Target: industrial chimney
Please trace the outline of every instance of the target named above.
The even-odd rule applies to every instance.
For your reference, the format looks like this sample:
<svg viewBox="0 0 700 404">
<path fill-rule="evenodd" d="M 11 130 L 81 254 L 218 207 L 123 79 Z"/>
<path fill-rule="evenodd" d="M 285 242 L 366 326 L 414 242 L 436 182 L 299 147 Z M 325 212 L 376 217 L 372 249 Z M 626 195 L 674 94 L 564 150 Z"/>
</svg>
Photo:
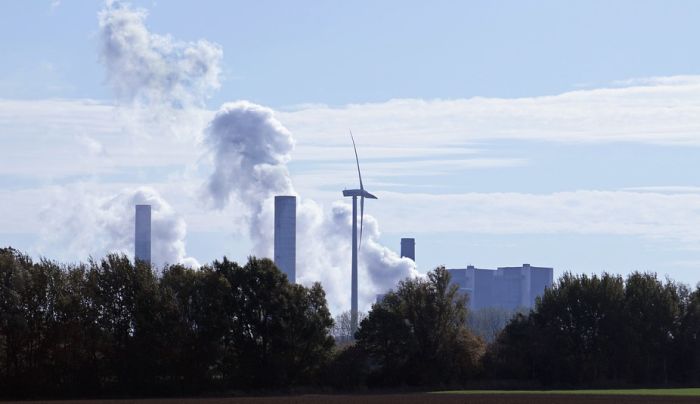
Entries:
<svg viewBox="0 0 700 404">
<path fill-rule="evenodd" d="M 405 257 L 409 258 L 415 262 L 415 238 L 401 238 L 401 257 Z"/>
<path fill-rule="evenodd" d="M 274 262 L 281 271 L 286 274 L 290 283 L 296 283 L 296 196 L 275 196 L 274 233 Z"/>
<path fill-rule="evenodd" d="M 135 238 L 134 253 L 135 261 L 141 261 L 149 265 L 151 264 L 151 205 L 135 205 Z"/>
</svg>

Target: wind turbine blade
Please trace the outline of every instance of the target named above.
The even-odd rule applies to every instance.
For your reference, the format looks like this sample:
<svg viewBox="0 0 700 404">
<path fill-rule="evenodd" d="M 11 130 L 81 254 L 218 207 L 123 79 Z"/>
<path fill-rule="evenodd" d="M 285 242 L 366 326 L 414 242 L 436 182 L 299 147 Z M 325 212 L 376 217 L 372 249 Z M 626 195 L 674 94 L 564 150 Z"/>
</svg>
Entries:
<svg viewBox="0 0 700 404">
<path fill-rule="evenodd" d="M 359 160 L 353 135 L 352 134 L 351 130 L 350 129 L 350 133 L 353 144 L 354 150 L 355 153 L 357 166 L 359 179 L 360 185 L 360 189 L 362 190 L 364 189 L 363 186 L 362 180 L 359 163 Z"/>
<path fill-rule="evenodd" d="M 360 221 L 360 234 L 358 250 L 360 249 L 362 241 L 363 226 L 364 208 L 364 200 L 365 200 L 364 196 L 360 196 L 360 212 L 361 216 Z"/>
</svg>

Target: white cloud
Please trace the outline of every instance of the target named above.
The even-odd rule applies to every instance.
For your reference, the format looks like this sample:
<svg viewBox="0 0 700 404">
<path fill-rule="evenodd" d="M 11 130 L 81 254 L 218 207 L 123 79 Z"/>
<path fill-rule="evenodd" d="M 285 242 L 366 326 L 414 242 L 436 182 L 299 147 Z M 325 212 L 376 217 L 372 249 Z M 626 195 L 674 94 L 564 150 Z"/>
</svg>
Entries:
<svg viewBox="0 0 700 404">
<path fill-rule="evenodd" d="M 584 142 L 625 142 L 700 145 L 700 76 L 657 78 L 644 85 L 620 88 L 581 90 L 554 96 L 512 99 L 477 98 L 457 100 L 393 100 L 385 103 L 354 105 L 338 108 L 323 107 L 276 113 L 277 119 L 294 133 L 297 142 L 291 158 L 294 162 L 352 160 L 349 150 L 347 129 L 351 126 L 358 136 L 364 164 L 391 165 L 391 173 L 402 164 L 386 161 L 397 157 L 406 160 L 404 168 L 411 167 L 409 160 L 468 166 L 489 161 L 509 165 L 525 163 L 511 157 L 485 156 L 479 142 L 502 139 Z M 167 123 L 149 121 L 150 112 L 120 108 L 91 100 L 0 100 L 0 130 L 4 146 L 14 150 L 0 167 L 0 174 L 42 175 L 52 177 L 89 172 L 105 172 L 127 167 L 176 165 L 196 161 L 202 152 L 199 134 L 214 112 L 197 109 L 169 110 Z M 77 138 L 88 136 L 101 144 L 110 157 L 86 165 L 84 161 L 72 158 L 77 154 Z M 163 136 L 164 125 L 169 132 L 172 136 Z M 449 159 L 454 163 L 440 163 Z"/>
<path fill-rule="evenodd" d="M 349 306 L 350 208 L 330 186 L 356 184 L 348 138 L 349 127 L 357 134 L 366 178 L 387 177 L 434 175 L 470 170 L 528 165 L 527 156 L 498 155 L 479 144 L 504 139 L 562 142 L 630 142 L 700 146 L 700 76 L 661 77 L 617 83 L 623 87 L 585 89 L 552 96 L 509 99 L 481 98 L 446 100 L 402 99 L 337 107 L 310 104 L 279 112 L 245 102 L 224 105 L 202 138 L 202 130 L 215 113 L 201 109 L 210 93 L 219 87 L 221 47 L 206 41 L 184 42 L 148 31 L 145 11 L 109 1 L 99 16 L 101 59 L 119 102 L 115 105 L 83 100 L 0 100 L 0 134 L 4 148 L 11 151 L 0 167 L 0 176 L 39 179 L 38 188 L 4 193 L 0 206 L 11 212 L 23 211 L 34 219 L 0 218 L 0 225 L 43 231 L 45 245 L 64 246 L 66 260 L 117 251 L 131 253 L 133 205 L 144 200 L 154 204 L 154 262 L 189 262 L 185 252 L 185 219 L 196 229 L 231 229 L 221 222 L 247 225 L 256 254 L 271 255 L 272 198 L 275 194 L 302 191 L 298 211 L 298 272 L 301 282 L 323 281 L 333 311 Z M 672 189 L 634 189 L 618 191 L 582 191 L 545 194 L 485 193 L 446 195 L 381 192 L 382 203 L 370 204 L 361 255 L 361 305 L 366 308 L 374 296 L 407 275 L 416 275 L 414 264 L 379 243 L 379 226 L 374 217 L 381 217 L 383 229 L 397 233 L 409 228 L 415 233 L 457 232 L 491 234 L 619 234 L 668 239 L 700 245 L 700 232 L 692 225 L 700 220 L 700 194 Z M 199 184 L 207 182 L 209 194 L 224 211 L 206 211 L 196 196 Z M 128 184 L 97 185 L 102 174 L 115 175 Z M 290 158 L 303 169 L 297 178 L 292 178 L 286 168 Z M 99 179 L 86 186 L 69 177 L 93 174 Z M 167 199 L 140 185 L 155 182 Z M 34 211 L 42 200 L 51 201 L 38 218 Z M 57 188 L 44 186 L 60 179 L 69 184 Z M 160 170 L 170 174 L 154 181 L 151 173 Z"/>
<path fill-rule="evenodd" d="M 668 193 L 680 193 L 678 194 L 689 193 L 700 194 L 700 187 L 694 186 L 646 186 L 644 187 L 632 187 L 624 188 L 623 191 L 638 192 Z"/>
<path fill-rule="evenodd" d="M 3 163 L 0 167 L 0 175 L 24 176 L 45 179 L 58 179 L 69 176 L 115 173 L 130 169 L 149 167 L 184 166 L 195 163 L 201 154 L 198 134 L 211 113 L 201 110 L 173 111 L 169 119 L 182 131 L 182 136 L 162 136 L 163 126 L 156 122 L 146 123 L 146 119 L 134 114 L 139 110 L 117 108 L 112 105 L 89 100 L 0 100 L 0 132 L 3 148 L 13 152 L 3 155 Z"/>
<path fill-rule="evenodd" d="M 101 45 L 100 59 L 107 69 L 107 78 L 117 95 L 122 99 L 150 105 L 181 108 L 200 105 L 209 93 L 220 86 L 219 78 L 221 71 L 220 63 L 223 55 L 221 47 L 217 44 L 202 40 L 194 42 L 176 41 L 168 35 L 161 35 L 150 32 L 145 24 L 147 11 L 143 9 L 133 9 L 126 3 L 109 1 L 98 16 L 99 21 Z"/>
<path fill-rule="evenodd" d="M 218 209 L 233 206 L 246 212 L 246 224 L 257 255 L 271 257 L 273 252 L 273 200 L 276 195 L 297 195 L 286 166 L 294 145 L 292 134 L 277 120 L 273 111 L 267 108 L 246 102 L 223 104 L 207 129 L 206 140 L 214 165 L 205 186 L 205 194 Z M 351 250 L 348 236 L 351 232 L 352 215 L 350 206 L 343 203 L 334 203 L 329 210 L 312 200 L 299 198 L 297 212 L 298 280 L 303 283 L 322 282 L 326 291 L 331 310 L 336 313 L 347 309 L 350 292 L 348 286 Z M 360 256 L 362 274 L 360 304 L 365 311 L 373 301 L 376 293 L 384 292 L 405 277 L 417 275 L 413 261 L 400 258 L 397 254 L 380 244 L 378 225 L 371 216 L 365 215 L 364 243 Z"/>
<path fill-rule="evenodd" d="M 700 247 L 700 193 L 675 194 L 646 192 L 582 190 L 545 194 L 503 193 L 476 193 L 440 195 L 382 192 L 383 203 L 372 208 L 382 220 L 383 226 L 388 232 L 399 232 L 407 228 L 417 233 L 460 232 L 474 234 L 596 234 L 629 235 L 670 240 L 684 243 L 688 246 Z"/>
<path fill-rule="evenodd" d="M 321 106 L 279 113 L 279 118 L 298 137 L 300 150 L 304 145 L 337 144 L 344 141 L 349 127 L 370 147 L 420 148 L 453 147 L 484 140 L 510 139 L 567 142 L 634 142 L 664 144 L 700 144 L 700 76 L 672 76 L 650 79 L 645 82 L 635 81 L 633 86 L 580 90 L 552 96 L 507 99 L 478 97 L 467 99 L 443 100 L 397 99 L 381 103 L 357 104 L 334 108 Z"/>
</svg>

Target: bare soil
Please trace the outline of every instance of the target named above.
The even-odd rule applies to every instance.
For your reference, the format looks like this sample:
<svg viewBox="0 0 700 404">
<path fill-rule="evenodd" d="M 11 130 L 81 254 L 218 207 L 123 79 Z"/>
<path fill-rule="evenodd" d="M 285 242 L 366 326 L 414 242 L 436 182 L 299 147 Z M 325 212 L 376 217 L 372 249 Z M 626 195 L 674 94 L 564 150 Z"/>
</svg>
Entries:
<svg viewBox="0 0 700 404">
<path fill-rule="evenodd" d="M 245 397 L 209 398 L 193 398 L 114 400 L 89 400 L 25 401 L 21 404 L 64 404 L 77 402 L 81 404 L 93 403 L 98 404 L 259 404 L 263 403 L 320 404 L 325 403 L 336 404 L 373 404 L 377 403 L 426 404 L 436 403 L 459 404 L 541 404 L 549 403 L 578 404 L 594 404 L 670 403 L 700 403 L 699 397 L 666 397 L 644 396 L 629 396 L 535 395 L 501 395 L 491 394 L 487 395 L 431 394 L 379 394 L 357 395 L 308 395 L 286 396 Z"/>
</svg>

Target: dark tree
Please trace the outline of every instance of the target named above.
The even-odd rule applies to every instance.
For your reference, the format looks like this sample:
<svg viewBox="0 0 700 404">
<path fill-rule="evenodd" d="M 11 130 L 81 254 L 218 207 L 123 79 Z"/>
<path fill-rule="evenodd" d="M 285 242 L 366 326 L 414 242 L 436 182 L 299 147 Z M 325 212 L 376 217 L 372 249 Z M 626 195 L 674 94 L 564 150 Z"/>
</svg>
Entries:
<svg viewBox="0 0 700 404">
<path fill-rule="evenodd" d="M 529 316 L 517 317 L 511 321 L 488 351 L 485 360 L 489 376 L 499 378 L 535 379 L 547 385 L 579 386 L 632 384 L 655 385 L 667 383 L 670 375 L 683 373 L 672 369 L 684 368 L 672 365 L 674 358 L 680 359 L 682 352 L 692 353 L 694 320 L 692 309 L 688 309 L 684 320 L 685 334 L 680 333 L 685 289 L 671 282 L 664 284 L 653 274 L 633 273 L 624 282 L 621 277 L 607 274 L 595 276 L 565 274 L 552 289 L 548 289 Z M 677 340 L 684 335 L 685 346 Z"/>
<path fill-rule="evenodd" d="M 677 286 L 671 282 L 664 284 L 658 280 L 655 274 L 646 274 L 634 273 L 627 278 L 625 292 L 625 317 L 623 323 L 627 332 L 626 343 L 619 346 L 626 351 L 628 369 L 634 382 L 639 383 L 667 383 L 674 340 L 678 333 L 678 320 L 680 316 L 680 298 Z"/>
<path fill-rule="evenodd" d="M 227 337 L 227 357 L 232 369 L 231 375 L 233 383 L 245 388 L 276 387 L 309 382 L 314 374 L 329 355 L 334 341 L 329 335 L 333 322 L 326 305 L 325 294 L 318 283 L 309 288 L 289 284 L 285 275 L 277 269 L 269 259 L 257 259 L 252 256 L 244 267 L 237 267 L 226 261 L 214 263 L 214 268 L 228 280 L 232 287 L 233 303 L 230 307 L 231 330 Z"/>
<path fill-rule="evenodd" d="M 291 284 L 270 260 L 251 258 L 244 267 L 225 259 L 195 270 L 176 265 L 164 268 L 161 276 L 157 276 L 151 267 L 142 263 L 134 265 L 124 255 L 110 255 L 99 261 L 92 260 L 88 264 L 61 266 L 45 259 L 35 263 L 28 257 L 12 249 L 1 249 L 0 254 L 0 397 L 77 397 L 107 395 L 193 394 L 242 388 L 286 388 L 296 385 L 315 383 L 333 348 L 330 330 L 333 324 L 321 286 L 316 284 L 309 288 Z"/>
<path fill-rule="evenodd" d="M 536 359 L 542 347 L 538 340 L 538 331 L 531 316 L 527 314 L 518 313 L 513 317 L 493 343 L 489 345 L 483 360 L 486 377 L 490 379 L 507 380 L 523 380 L 527 381 L 536 379 L 539 363 L 536 364 Z"/>
<path fill-rule="evenodd" d="M 674 355 L 673 362 L 674 378 L 685 383 L 691 382 L 696 383 L 700 382 L 700 285 L 691 294 L 688 289 L 682 286 L 678 288 L 681 299 L 681 314 L 678 335 L 674 345 Z"/>
<path fill-rule="evenodd" d="M 479 357 L 483 349 L 483 342 L 468 331 L 466 323 L 467 313 L 466 296 L 460 294 L 456 285 L 450 285 L 450 275 L 442 266 L 428 274 L 427 279 L 408 279 L 401 282 L 396 291 L 388 293 L 382 301 L 374 305 L 367 317 L 362 322 L 356 335 L 358 346 L 368 353 L 373 367 L 371 377 L 376 383 L 386 385 L 438 385 L 461 384 L 475 374 Z"/>
</svg>

